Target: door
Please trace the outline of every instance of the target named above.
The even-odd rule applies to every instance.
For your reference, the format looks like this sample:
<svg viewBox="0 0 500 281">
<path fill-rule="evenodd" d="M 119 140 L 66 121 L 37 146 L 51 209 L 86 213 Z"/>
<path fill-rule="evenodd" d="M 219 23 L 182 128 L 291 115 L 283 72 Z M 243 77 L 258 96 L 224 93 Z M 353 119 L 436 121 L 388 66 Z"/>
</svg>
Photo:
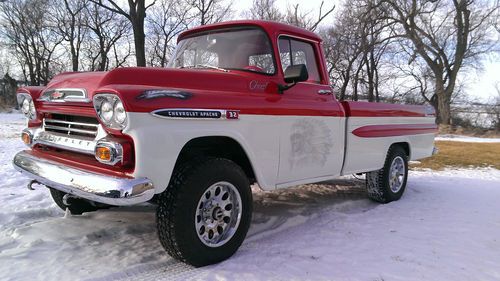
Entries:
<svg viewBox="0 0 500 281">
<path fill-rule="evenodd" d="M 335 100 L 330 87 L 325 81 L 318 67 L 319 58 L 317 44 L 309 41 L 288 37 L 282 35 L 279 39 L 280 62 L 283 72 L 289 65 L 305 64 L 309 75 L 309 79 L 294 86 L 283 93 L 283 100 L 293 112 L 286 116 L 281 117 L 280 128 L 280 158 L 278 176 L 278 187 L 283 187 L 303 182 L 313 182 L 317 179 L 339 175 L 341 170 L 344 153 L 344 130 L 345 122 L 343 110 L 339 102 Z"/>
</svg>

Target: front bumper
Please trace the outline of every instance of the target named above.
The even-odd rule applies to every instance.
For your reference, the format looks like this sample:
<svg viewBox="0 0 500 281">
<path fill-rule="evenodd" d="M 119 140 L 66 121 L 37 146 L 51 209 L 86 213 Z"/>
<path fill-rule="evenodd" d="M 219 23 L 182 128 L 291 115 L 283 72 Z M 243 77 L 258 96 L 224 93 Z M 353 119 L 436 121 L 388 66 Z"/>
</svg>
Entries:
<svg viewBox="0 0 500 281">
<path fill-rule="evenodd" d="M 111 205 L 131 205 L 145 202 L 151 199 L 155 193 L 153 184 L 148 178 L 124 178 L 111 176 L 87 171 L 66 166 L 59 163 L 32 155 L 29 151 L 21 151 L 14 156 L 13 164 L 15 169 L 44 185 L 61 191 L 70 194 L 93 201 Z"/>
</svg>

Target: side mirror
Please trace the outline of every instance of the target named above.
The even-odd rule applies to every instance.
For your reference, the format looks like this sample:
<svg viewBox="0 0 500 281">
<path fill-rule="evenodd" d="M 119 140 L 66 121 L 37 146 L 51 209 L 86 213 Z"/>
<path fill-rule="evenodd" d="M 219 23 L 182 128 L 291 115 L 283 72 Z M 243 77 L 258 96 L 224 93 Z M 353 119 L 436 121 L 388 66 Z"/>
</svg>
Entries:
<svg viewBox="0 0 500 281">
<path fill-rule="evenodd" d="M 308 73 L 307 68 L 305 64 L 298 64 L 296 65 L 288 66 L 285 71 L 284 74 L 284 79 L 286 83 L 295 83 L 305 81 L 307 81 L 309 77 L 308 78 Z"/>
<path fill-rule="evenodd" d="M 284 73 L 284 81 L 289 84 L 285 85 L 278 85 L 278 91 L 280 94 L 296 85 L 296 83 L 309 80 L 307 68 L 305 64 L 296 64 L 298 65 L 288 66 L 286 69 Z"/>
</svg>

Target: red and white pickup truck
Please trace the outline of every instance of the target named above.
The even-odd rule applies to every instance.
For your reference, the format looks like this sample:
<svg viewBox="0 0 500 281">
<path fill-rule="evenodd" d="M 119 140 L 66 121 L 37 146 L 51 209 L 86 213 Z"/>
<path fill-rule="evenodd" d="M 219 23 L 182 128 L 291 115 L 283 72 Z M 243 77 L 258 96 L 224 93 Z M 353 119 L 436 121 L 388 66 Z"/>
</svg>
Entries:
<svg viewBox="0 0 500 281">
<path fill-rule="evenodd" d="M 194 28 L 181 34 L 168 68 L 120 68 L 107 72 L 64 73 L 57 76 L 45 87 L 26 87 L 18 89 L 18 101 L 29 122 L 21 137 L 30 149 L 19 152 L 13 161 L 15 168 L 33 180 L 28 184 L 39 183 L 48 186 L 56 204 L 76 214 L 114 206 L 137 204 L 150 201 L 157 204 L 157 227 L 161 243 L 171 256 L 196 266 L 211 264 L 227 259 L 238 249 L 245 237 L 251 221 L 252 197 L 250 185 L 256 184 L 265 191 L 328 180 L 342 175 L 365 173 L 369 198 L 384 203 L 400 199 L 405 189 L 409 161 L 431 156 L 434 150 L 433 142 L 437 129 L 434 110 L 430 107 L 361 102 L 339 102 L 332 94 L 320 39 L 316 34 L 291 26 L 267 21 L 233 21 Z"/>
</svg>

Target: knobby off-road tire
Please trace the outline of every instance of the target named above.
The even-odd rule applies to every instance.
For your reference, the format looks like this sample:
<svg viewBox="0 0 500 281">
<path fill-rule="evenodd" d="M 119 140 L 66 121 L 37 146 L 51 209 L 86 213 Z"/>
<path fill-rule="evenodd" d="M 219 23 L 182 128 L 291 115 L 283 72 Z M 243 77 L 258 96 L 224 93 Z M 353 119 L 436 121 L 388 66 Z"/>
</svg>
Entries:
<svg viewBox="0 0 500 281">
<path fill-rule="evenodd" d="M 366 185 L 369 198 L 377 202 L 383 203 L 387 203 L 398 200 L 400 199 L 405 190 L 408 173 L 408 157 L 404 149 L 399 146 L 390 146 L 383 168 L 379 170 L 366 173 Z"/>
<path fill-rule="evenodd" d="M 51 196 L 56 204 L 63 210 L 69 209 L 69 210 L 72 215 L 80 215 L 87 212 L 91 212 L 96 211 L 100 209 L 106 209 L 112 207 L 109 205 L 103 204 L 95 202 L 92 202 L 88 200 L 84 199 L 71 198 L 69 201 L 70 204 L 68 205 L 65 204 L 63 198 L 66 193 L 60 191 L 53 188 L 49 188 Z"/>
<path fill-rule="evenodd" d="M 231 257 L 237 250 L 245 238 L 251 221 L 252 211 L 252 196 L 249 181 L 244 172 L 239 166 L 230 160 L 219 158 L 208 158 L 188 161 L 176 170 L 167 189 L 159 197 L 156 217 L 159 239 L 165 250 L 176 259 L 198 267 L 217 263 Z"/>
</svg>

